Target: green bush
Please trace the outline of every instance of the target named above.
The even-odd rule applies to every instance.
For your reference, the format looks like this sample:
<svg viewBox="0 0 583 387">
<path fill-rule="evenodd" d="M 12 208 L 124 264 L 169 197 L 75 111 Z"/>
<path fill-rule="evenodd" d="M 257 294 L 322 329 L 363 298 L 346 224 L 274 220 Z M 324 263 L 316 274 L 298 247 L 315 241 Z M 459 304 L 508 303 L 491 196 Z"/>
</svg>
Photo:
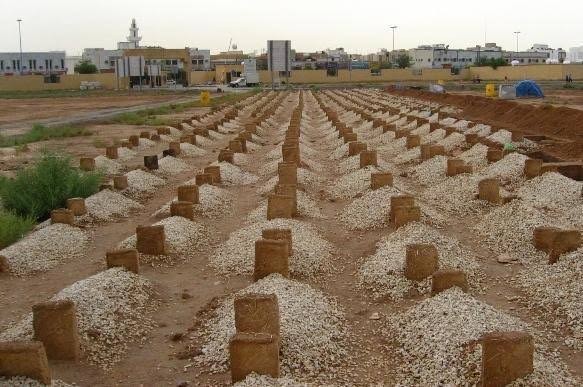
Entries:
<svg viewBox="0 0 583 387">
<path fill-rule="evenodd" d="M 53 209 L 64 207 L 68 198 L 77 197 L 87 197 L 97 192 L 102 180 L 102 174 L 98 172 L 85 173 L 71 166 L 71 158 L 51 153 L 44 153 L 38 161 L 31 167 L 19 171 L 14 179 L 5 179 L 0 182 L 0 196 L 5 209 L 11 210 L 18 215 L 41 220 L 47 218 Z"/>
<path fill-rule="evenodd" d="M 29 231 L 34 227 L 35 223 L 34 219 L 30 217 L 20 217 L 11 212 L 0 210 L 0 250 L 6 247 L 20 239 Z"/>
<path fill-rule="evenodd" d="M 54 138 L 59 138 L 83 136 L 87 136 L 93 134 L 85 128 L 67 125 L 51 127 L 47 127 L 39 124 L 34 124 L 31 130 L 21 135 L 6 137 L 0 135 L 0 147 L 10 147 L 19 146 L 31 143 L 48 140 Z"/>
</svg>

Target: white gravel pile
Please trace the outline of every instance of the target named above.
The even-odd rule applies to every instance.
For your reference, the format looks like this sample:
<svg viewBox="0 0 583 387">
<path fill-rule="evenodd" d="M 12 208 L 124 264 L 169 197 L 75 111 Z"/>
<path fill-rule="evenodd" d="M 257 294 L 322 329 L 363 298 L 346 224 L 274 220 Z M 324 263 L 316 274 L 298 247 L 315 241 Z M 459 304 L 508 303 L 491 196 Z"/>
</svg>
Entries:
<svg viewBox="0 0 583 387">
<path fill-rule="evenodd" d="M 81 349 L 89 362 L 99 366 L 104 369 L 109 369 L 113 365 L 121 360 L 130 343 L 138 341 L 147 343 L 147 334 L 154 326 L 154 322 L 148 317 L 156 308 L 156 303 L 153 299 L 154 290 L 148 280 L 140 276 L 120 268 L 113 268 L 77 282 L 59 292 L 50 300 L 72 300 L 76 306 L 77 322 L 80 335 L 80 343 Z M 0 334 L 0 340 L 12 339 L 29 340 L 33 337 L 32 312 L 15 326 Z"/>
<path fill-rule="evenodd" d="M 463 292 L 455 287 L 423 301 L 401 314 L 391 316 L 387 326 L 386 336 L 396 339 L 402 359 L 398 361 L 397 378 L 397 385 L 479 385 L 481 370 L 481 346 L 478 341 L 484 334 L 495 331 L 529 330 L 528 325 L 516 318 L 503 313 Z M 544 349 L 536 338 L 535 346 L 534 372 L 521 380 L 513 382 L 512 386 L 576 386 L 577 382 L 570 374 L 558 356 Z"/>
<path fill-rule="evenodd" d="M 171 136 L 162 134 L 161 136 L 160 134 L 160 140 L 164 142 L 172 142 L 176 140 L 176 138 Z"/>
<path fill-rule="evenodd" d="M 348 205 L 339 213 L 338 218 L 349 230 L 368 230 L 380 228 L 388 226 L 389 222 L 390 204 L 390 200 L 392 196 L 396 196 L 402 194 L 399 190 L 393 187 L 385 187 L 375 190 L 370 190 L 361 197 L 356 199 Z"/>
<path fill-rule="evenodd" d="M 479 170 L 483 168 L 488 165 L 487 159 L 487 155 L 488 147 L 480 143 L 473 146 L 469 149 L 459 155 L 458 158 L 463 159 L 467 164 L 472 165 L 474 170 Z"/>
<path fill-rule="evenodd" d="M 219 133 L 219 132 L 211 130 L 210 132 L 209 130 L 209 137 L 213 140 L 223 140 L 227 135 Z"/>
<path fill-rule="evenodd" d="M 336 173 L 341 174 L 345 174 L 358 170 L 360 167 L 360 155 L 354 155 L 356 156 L 351 156 L 347 158 L 340 162 L 336 168 Z"/>
<path fill-rule="evenodd" d="M 324 217 L 316 201 L 315 201 L 308 195 L 305 192 L 297 190 L 297 205 L 298 215 L 301 217 L 323 219 Z M 249 223 L 261 222 L 267 220 L 267 200 L 263 200 L 256 209 L 250 212 L 246 221 Z"/>
<path fill-rule="evenodd" d="M 330 154 L 329 158 L 332 160 L 338 160 L 348 156 L 349 148 L 349 144 L 347 143 L 337 148 Z"/>
<path fill-rule="evenodd" d="M 163 256 L 153 256 L 140 254 L 140 261 L 146 263 L 159 264 L 171 264 L 175 262 L 177 257 L 180 260 L 187 260 L 208 244 L 210 240 L 210 234 L 207 228 L 203 224 L 191 221 L 183 217 L 175 216 L 161 220 L 153 225 L 164 225 L 166 239 L 167 255 Z M 136 235 L 134 234 L 123 241 L 119 244 L 119 248 L 136 248 Z"/>
<path fill-rule="evenodd" d="M 455 132 L 453 133 L 441 140 L 437 142 L 437 145 L 440 145 L 444 146 L 444 150 L 447 152 L 451 151 L 458 147 L 462 146 L 465 142 L 465 136 L 459 132 Z"/>
<path fill-rule="evenodd" d="M 248 185 L 256 183 L 259 181 L 259 177 L 253 174 L 244 171 L 239 167 L 227 162 L 216 162 L 212 165 L 220 165 L 221 179 L 222 184 L 229 186 L 236 185 Z"/>
<path fill-rule="evenodd" d="M 469 174 L 462 174 L 451 177 L 445 177 L 442 181 L 431 186 L 422 193 L 422 197 L 433 206 L 453 216 L 459 216 L 479 213 L 480 211 L 493 207 L 488 202 L 476 199 L 475 194 L 478 194 L 478 183 L 479 179 Z"/>
<path fill-rule="evenodd" d="M 328 196 L 333 199 L 347 199 L 352 198 L 368 189 L 371 183 L 371 172 L 378 172 L 378 169 L 374 167 L 368 166 L 368 167 L 361 169 L 355 171 L 339 178 L 334 185 L 327 190 Z"/>
<path fill-rule="evenodd" d="M 234 156 L 234 163 L 237 165 L 247 165 L 251 162 L 253 158 L 249 155 L 241 153 L 235 153 Z"/>
<path fill-rule="evenodd" d="M 281 144 L 277 146 L 272 150 L 270 151 L 264 156 L 265 160 L 276 160 L 281 158 L 282 156 L 282 149 Z"/>
<path fill-rule="evenodd" d="M 156 143 L 153 141 L 149 139 L 143 138 L 139 138 L 139 141 L 138 150 L 144 150 L 149 148 L 155 145 Z"/>
<path fill-rule="evenodd" d="M 277 294 L 280 313 L 280 369 L 282 376 L 309 377 L 316 377 L 341 365 L 348 358 L 349 336 L 344 324 L 344 314 L 339 304 L 319 291 L 306 284 L 287 279 L 275 274 L 259 281 L 238 292 L 234 296 L 252 293 Z M 230 337 L 235 333 L 233 297 L 227 297 L 220 305 L 209 320 L 204 323 L 199 335 L 205 343 L 202 347 L 202 355 L 196 357 L 194 361 L 211 367 L 211 372 L 224 372 L 228 370 L 228 345 Z"/>
<path fill-rule="evenodd" d="M 205 147 L 212 146 L 214 143 L 214 141 L 210 139 L 203 136 L 196 135 L 196 144 Z"/>
<path fill-rule="evenodd" d="M 520 198 L 528 202 L 535 207 L 543 210 L 547 209 L 567 211 L 575 206 L 583 204 L 583 198 L 581 194 L 583 187 L 583 183 L 577 181 L 555 172 L 549 172 L 527 181 L 518 189 L 517 194 Z"/>
<path fill-rule="evenodd" d="M 120 193 L 105 189 L 85 199 L 85 203 L 88 215 L 92 220 L 99 221 L 108 221 L 117 217 L 126 217 L 133 211 L 143 208 L 141 204 L 124 196 Z"/>
<path fill-rule="evenodd" d="M 305 387 L 309 386 L 305 383 L 302 383 L 288 377 L 273 378 L 265 375 L 260 375 L 253 373 L 249 375 L 242 381 L 234 384 L 234 387 Z"/>
<path fill-rule="evenodd" d="M 512 133 L 509 131 L 502 129 L 501 129 L 487 137 L 488 140 L 498 143 L 503 144 L 511 143 Z"/>
<path fill-rule="evenodd" d="M 398 165 L 407 164 L 416 161 L 420 159 L 421 155 L 420 147 L 415 147 L 397 155 L 393 160 L 394 163 Z"/>
<path fill-rule="evenodd" d="M 302 142 L 301 142 L 299 146 L 300 148 L 300 152 L 302 156 L 307 156 L 311 158 L 316 158 L 320 156 L 320 152 L 307 145 Z"/>
<path fill-rule="evenodd" d="M 188 143 L 180 143 L 180 147 L 181 153 L 188 157 L 194 157 L 203 156 L 207 154 L 208 153 L 207 151 L 192 144 Z"/>
<path fill-rule="evenodd" d="M 319 188 L 322 183 L 322 177 L 304 168 L 298 168 L 297 172 L 298 176 L 298 183 L 304 186 L 305 189 L 315 193 Z M 263 195 L 268 193 L 274 190 L 279 180 L 279 176 L 274 176 L 265 183 L 257 189 L 257 193 Z"/>
<path fill-rule="evenodd" d="M 193 207 L 195 214 L 207 218 L 215 219 L 232 214 L 233 210 L 233 195 L 227 190 L 211 185 L 205 184 L 199 187 L 199 203 L 194 205 Z M 172 201 L 176 201 L 177 197 L 164 205 L 151 216 L 160 218 L 170 216 L 170 208 Z"/>
<path fill-rule="evenodd" d="M 170 156 L 166 156 L 159 160 L 159 168 L 157 172 L 163 175 L 172 175 L 180 173 L 190 168 L 185 162 L 177 158 Z"/>
<path fill-rule="evenodd" d="M 402 137 L 393 141 L 389 144 L 383 145 L 377 148 L 377 153 L 387 160 L 391 160 L 398 155 L 406 151 L 406 138 Z"/>
<path fill-rule="evenodd" d="M 21 240 L 0 251 L 0 255 L 6 258 L 9 268 L 11 274 L 18 276 L 28 275 L 41 272 L 45 272 L 65 262 L 83 258 L 89 246 L 89 234 L 76 227 L 64 224 L 52 224 L 29 234 Z"/>
<path fill-rule="evenodd" d="M 72 387 L 73 385 L 69 384 L 57 379 L 52 379 L 51 383 L 50 385 L 46 385 L 34 379 L 31 379 L 27 377 L 21 376 L 10 377 L 10 378 L 0 376 L 0 387 L 63 387 Z M 293 386 L 291 383 L 285 386 Z"/>
<path fill-rule="evenodd" d="M 436 143 L 441 140 L 445 138 L 446 132 L 445 130 L 440 128 L 440 129 L 433 130 L 435 131 L 429 133 L 428 135 L 422 136 L 421 141 L 422 144 L 427 144 L 432 143 L 430 144 Z"/>
<path fill-rule="evenodd" d="M 128 182 L 128 188 L 124 192 L 131 196 L 139 197 L 152 192 L 162 185 L 166 184 L 165 180 L 150 173 L 144 171 L 140 169 L 136 169 L 127 173 L 126 174 Z"/>
<path fill-rule="evenodd" d="M 271 176 L 278 173 L 278 164 L 282 162 L 283 162 L 283 158 L 280 157 L 280 158 L 273 161 L 270 161 L 266 163 L 261 167 L 259 169 L 257 173 L 261 176 Z"/>
<path fill-rule="evenodd" d="M 503 186 L 509 185 L 512 186 L 517 184 L 524 179 L 523 173 L 524 171 L 524 164 L 528 157 L 522 154 L 516 153 L 515 152 L 507 155 L 501 160 L 490 165 L 480 171 L 480 175 L 484 178 L 497 178 Z"/>
<path fill-rule="evenodd" d="M 412 176 L 420 183 L 428 186 L 436 183 L 446 178 L 447 158 L 448 157 L 439 155 L 427 160 L 416 166 L 411 169 Z"/>
<path fill-rule="evenodd" d="M 108 158 L 102 155 L 98 155 L 100 156 L 95 157 L 95 166 L 97 170 L 101 170 L 104 174 L 111 175 L 119 173 L 123 168 L 121 164 L 114 160 Z"/>
<path fill-rule="evenodd" d="M 385 144 L 389 144 L 394 141 L 395 141 L 395 133 L 390 131 L 375 137 L 364 141 L 366 142 L 369 149 L 374 149 L 381 145 Z"/>
<path fill-rule="evenodd" d="M 439 269 L 452 268 L 463 270 L 468 275 L 468 281 L 471 286 L 476 286 L 480 276 L 479 265 L 461 245 L 457 240 L 442 234 L 433 227 L 421 223 L 415 222 L 400 228 L 379 242 L 375 254 L 366 258 L 358 273 L 359 281 L 362 286 L 372 292 L 375 297 L 388 297 L 392 299 L 399 299 L 404 297 L 413 290 L 422 294 L 430 292 L 431 288 L 431 278 L 418 282 L 410 281 L 404 276 L 406 249 L 407 244 L 432 244 L 437 248 L 439 257 Z"/>
<path fill-rule="evenodd" d="M 123 161 L 129 160 L 136 156 L 138 152 L 135 151 L 131 149 L 124 147 L 119 147 L 118 150 L 118 159 L 122 160 Z"/>
<path fill-rule="evenodd" d="M 529 296 L 524 299 L 534 311 L 542 309 L 546 317 L 551 315 L 555 318 L 545 319 L 545 324 L 551 324 L 559 337 L 564 337 L 565 344 L 579 351 L 583 350 L 583 310 L 581 296 L 583 292 L 583 249 L 559 257 L 558 263 L 550 265 L 543 261 L 532 265 L 517 276 L 517 282 L 521 289 Z M 565 328 L 570 333 L 565 337 Z"/>
<path fill-rule="evenodd" d="M 528 203 L 521 200 L 514 200 L 503 206 L 498 207 L 483 216 L 474 228 L 477 233 L 485 237 L 487 243 L 490 248 L 499 254 L 503 253 L 507 253 L 524 263 L 547 261 L 546 253 L 535 250 L 532 240 L 534 228 L 541 226 L 546 226 L 567 227 L 560 218 L 548 216 Z"/>
<path fill-rule="evenodd" d="M 292 238 L 293 254 L 289 259 L 290 273 L 306 277 L 314 277 L 316 274 L 329 271 L 332 257 L 335 251 L 334 246 L 323 238 L 315 227 L 305 222 L 289 219 L 275 219 L 258 223 L 253 223 L 230 234 L 229 239 L 218 247 L 215 252 L 209 259 L 209 264 L 221 274 L 228 275 L 248 274 L 253 272 L 255 252 L 255 241 L 259 240 L 263 229 L 278 228 L 288 228 L 292 230 Z"/>
<path fill-rule="evenodd" d="M 424 124 L 411 131 L 411 134 L 425 136 L 429 134 L 430 132 L 430 125 L 426 124 Z"/>
</svg>

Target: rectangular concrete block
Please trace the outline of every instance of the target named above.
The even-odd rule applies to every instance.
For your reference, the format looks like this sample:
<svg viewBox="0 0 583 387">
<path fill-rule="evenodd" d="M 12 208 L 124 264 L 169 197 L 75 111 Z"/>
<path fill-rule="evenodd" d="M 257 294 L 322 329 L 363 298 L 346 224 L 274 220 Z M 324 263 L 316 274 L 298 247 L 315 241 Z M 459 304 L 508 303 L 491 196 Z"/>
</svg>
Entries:
<svg viewBox="0 0 583 387">
<path fill-rule="evenodd" d="M 74 214 L 72 210 L 66 209 L 62 208 L 64 209 L 58 209 L 52 210 L 50 215 L 51 217 L 51 224 L 56 224 L 58 223 L 72 225 L 74 224 Z"/>
<path fill-rule="evenodd" d="M 378 166 L 377 157 L 377 152 L 375 151 L 370 151 L 366 150 L 368 151 L 363 151 L 359 153 L 360 159 L 360 168 L 364 168 L 368 166 Z"/>
<path fill-rule="evenodd" d="M 184 185 L 177 187 L 178 200 L 188 202 L 195 204 L 199 204 L 199 187 L 196 185 Z"/>
<path fill-rule="evenodd" d="M 438 257 L 438 252 L 435 246 L 430 244 L 411 244 L 406 246 L 406 255 L 404 273 L 406 278 L 412 281 L 420 281 L 432 275 L 436 270 L 437 272 L 439 266 Z"/>
<path fill-rule="evenodd" d="M 466 293 L 469 289 L 469 287 L 466 274 L 463 271 L 454 269 L 445 269 L 436 271 L 432 276 L 432 295 L 435 295 L 452 287 L 457 287 Z"/>
<path fill-rule="evenodd" d="M 391 209 L 394 216 L 393 220 L 393 224 L 395 228 L 399 228 L 409 223 L 414 222 L 419 222 L 421 219 L 421 212 L 420 207 L 414 206 L 406 206 L 404 207 L 398 207 Z"/>
<path fill-rule="evenodd" d="M 70 300 L 60 300 L 58 301 L 50 301 L 37 304 L 32 307 L 33 315 L 34 340 L 42 342 L 46 351 L 48 358 L 59 360 L 77 360 L 80 354 L 79 337 L 77 323 L 76 310 L 74 302 Z"/>
<path fill-rule="evenodd" d="M 80 216 L 84 215 L 88 212 L 87 211 L 84 198 L 71 198 L 66 200 L 67 209 L 71 211 L 72 212 L 74 216 Z"/>
<path fill-rule="evenodd" d="M 90 157 L 82 157 L 81 159 L 80 157 L 80 162 L 79 166 L 81 170 L 86 171 L 92 171 L 96 169 L 95 159 Z"/>
<path fill-rule="evenodd" d="M 262 230 L 262 238 L 268 240 L 285 240 L 288 244 L 288 253 L 291 257 L 293 253 L 292 229 L 273 229 L 266 229 Z"/>
<path fill-rule="evenodd" d="M 166 252 L 166 247 L 165 245 L 166 241 L 164 227 L 163 225 L 154 225 L 152 226 L 138 226 L 136 229 L 136 240 L 137 238 L 136 246 L 139 253 L 151 255 L 164 255 Z"/>
<path fill-rule="evenodd" d="M 482 386 L 487 387 L 494 387 L 505 386 L 516 380 L 524 377 L 532 373 L 534 369 L 533 365 L 534 353 L 534 339 L 529 333 L 516 331 L 513 332 L 494 332 L 486 334 L 481 338 L 482 350 Z"/>
<path fill-rule="evenodd" d="M 279 218 L 292 218 L 294 209 L 294 200 L 292 196 L 284 195 L 272 194 L 268 196 L 267 219 L 269 220 Z"/>
<path fill-rule="evenodd" d="M 231 373 L 232 382 L 235 383 L 244 380 L 249 374 L 254 373 L 261 375 L 266 375 L 274 378 L 278 378 L 280 374 L 279 365 L 279 341 L 273 335 L 262 333 L 237 333 L 230 339 L 229 346 L 229 350 Z"/>
<path fill-rule="evenodd" d="M 278 300 L 276 294 L 266 294 L 251 293 L 235 297 L 234 301 L 235 321 L 236 333 L 264 333 L 279 337 L 280 333 L 280 321 Z"/>
<path fill-rule="evenodd" d="M 219 151 L 218 161 L 221 162 L 227 162 L 233 164 L 234 164 L 234 152 L 230 150 L 226 150 L 224 149 Z"/>
<path fill-rule="evenodd" d="M 278 170 L 279 184 L 292 184 L 297 185 L 298 181 L 297 174 L 297 165 L 293 163 L 278 163 Z"/>
<path fill-rule="evenodd" d="M 38 381 L 47 385 L 51 385 L 51 374 L 45 350 L 43 344 L 37 341 L 23 341 L 19 342 L 0 342 L 0 375 L 7 377 L 24 376 Z"/>
<path fill-rule="evenodd" d="M 144 166 L 149 170 L 156 170 L 159 168 L 158 161 L 158 156 L 156 155 L 146 155 L 148 156 L 144 156 Z"/>
<path fill-rule="evenodd" d="M 289 277 L 289 249 L 286 240 L 281 239 L 277 240 L 272 240 L 263 239 L 255 241 L 255 254 L 254 273 L 253 277 L 255 281 L 274 273 L 278 273 L 285 277 Z"/>
<path fill-rule="evenodd" d="M 203 170 L 205 174 L 211 174 L 213 178 L 213 183 L 217 183 L 217 184 L 221 182 L 221 175 L 220 166 L 208 166 L 203 169 Z"/>
<path fill-rule="evenodd" d="M 375 173 L 371 173 L 371 189 L 374 190 L 384 187 L 388 187 L 393 186 L 393 177 L 392 173 L 388 172 L 379 172 Z"/>
<path fill-rule="evenodd" d="M 487 178 L 489 179 L 482 179 L 478 184 L 478 189 L 479 191 L 478 196 L 479 200 L 483 200 L 493 204 L 501 204 L 500 188 L 499 183 L 497 179 L 493 179 Z"/>
<path fill-rule="evenodd" d="M 194 220 L 194 208 L 192 202 L 184 201 L 173 201 L 170 205 L 170 212 L 171 216 L 178 216 L 183 217 L 190 220 Z"/>
<path fill-rule="evenodd" d="M 201 186 L 205 184 L 212 185 L 214 181 L 213 176 L 212 174 L 208 173 L 200 173 L 195 175 L 195 181 L 197 186 Z"/>
<path fill-rule="evenodd" d="M 135 249 L 119 249 L 106 252 L 106 264 L 108 269 L 115 267 L 121 267 L 136 274 L 139 274 L 139 260 L 138 251 Z"/>
</svg>

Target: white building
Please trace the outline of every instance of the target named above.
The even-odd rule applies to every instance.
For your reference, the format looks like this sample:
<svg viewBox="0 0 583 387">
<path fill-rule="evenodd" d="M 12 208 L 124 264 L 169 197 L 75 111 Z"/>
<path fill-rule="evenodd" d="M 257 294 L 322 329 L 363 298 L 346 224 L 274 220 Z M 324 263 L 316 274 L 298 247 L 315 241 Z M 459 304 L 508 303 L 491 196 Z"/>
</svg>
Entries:
<svg viewBox="0 0 583 387">
<path fill-rule="evenodd" d="M 566 51 L 561 48 L 555 49 L 551 48 L 546 44 L 533 44 L 533 46 L 529 49 L 525 51 L 528 52 L 542 54 L 546 54 L 546 59 L 541 55 L 536 58 L 529 58 L 532 60 L 540 59 L 538 60 L 540 61 L 544 60 L 545 63 L 553 63 L 551 64 L 562 63 L 566 59 L 567 55 Z"/>
<path fill-rule="evenodd" d="M 192 70 L 197 71 L 203 70 L 206 71 L 211 70 L 211 58 L 210 49 L 189 48 L 189 50 L 191 61 L 191 65 Z"/>
<path fill-rule="evenodd" d="M 480 60 L 485 59 L 487 60 L 501 58 L 502 54 L 501 49 L 494 43 L 488 43 L 484 46 L 478 46 L 465 49 L 450 49 L 448 45 L 442 44 L 426 45 L 422 45 L 409 51 L 409 54 L 412 60 L 412 67 L 417 68 L 462 68 L 477 64 Z"/>
<path fill-rule="evenodd" d="M 65 65 L 67 70 L 67 74 L 71 75 L 74 74 L 74 70 L 76 65 L 80 63 L 83 58 L 81 57 L 83 56 L 66 56 L 65 59 Z"/>
<path fill-rule="evenodd" d="M 116 61 L 123 56 L 123 50 L 139 48 L 139 43 L 142 38 L 139 34 L 139 29 L 134 18 L 129 29 L 130 33 L 125 42 L 117 42 L 117 49 L 91 48 L 84 48 L 82 56 L 83 60 L 88 60 L 96 66 L 100 72 L 103 71 L 114 71 Z"/>
<path fill-rule="evenodd" d="M 0 75 L 24 75 L 37 74 L 41 75 L 54 74 L 65 74 L 67 71 L 65 60 L 66 55 L 64 51 L 52 51 L 48 52 L 22 52 L 22 64 L 21 61 L 21 54 L 18 52 L 0 53 Z"/>
<path fill-rule="evenodd" d="M 567 59 L 572 63 L 583 63 L 583 46 L 578 46 L 580 47 L 573 47 L 569 48 L 569 51 Z"/>
<path fill-rule="evenodd" d="M 291 42 L 290 40 L 269 40 L 267 43 L 267 52 L 268 70 L 273 71 L 280 72 L 280 75 L 285 75 L 291 71 L 292 67 Z"/>
</svg>

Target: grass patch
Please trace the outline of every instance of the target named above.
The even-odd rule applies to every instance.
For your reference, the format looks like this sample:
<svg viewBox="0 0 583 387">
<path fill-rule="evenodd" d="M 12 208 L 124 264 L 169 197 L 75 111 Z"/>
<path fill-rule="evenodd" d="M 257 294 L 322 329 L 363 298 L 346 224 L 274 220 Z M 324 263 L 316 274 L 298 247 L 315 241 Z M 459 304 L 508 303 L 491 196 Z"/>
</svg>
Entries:
<svg viewBox="0 0 583 387">
<path fill-rule="evenodd" d="M 68 198 L 79 197 L 85 198 L 97 192 L 102 181 L 102 174 L 98 172 L 83 172 L 72 166 L 70 157 L 49 153 L 43 153 L 33 166 L 19 171 L 14 179 L 4 178 L 0 180 L 0 196 L 4 208 L 20 216 L 41 220 L 48 218 L 51 210 L 64 207 Z"/>
<path fill-rule="evenodd" d="M 76 126 L 66 125 L 51 127 L 47 127 L 40 124 L 34 124 L 31 130 L 23 134 L 14 136 L 0 136 L 0 147 L 16 147 L 31 143 L 57 138 L 62 138 L 84 136 L 88 136 L 92 134 L 92 132 L 85 128 Z"/>
<path fill-rule="evenodd" d="M 30 217 L 21 217 L 9 211 L 0 210 L 0 249 L 3 249 L 22 238 L 23 236 L 33 228 L 35 224 L 35 220 Z"/>
</svg>

